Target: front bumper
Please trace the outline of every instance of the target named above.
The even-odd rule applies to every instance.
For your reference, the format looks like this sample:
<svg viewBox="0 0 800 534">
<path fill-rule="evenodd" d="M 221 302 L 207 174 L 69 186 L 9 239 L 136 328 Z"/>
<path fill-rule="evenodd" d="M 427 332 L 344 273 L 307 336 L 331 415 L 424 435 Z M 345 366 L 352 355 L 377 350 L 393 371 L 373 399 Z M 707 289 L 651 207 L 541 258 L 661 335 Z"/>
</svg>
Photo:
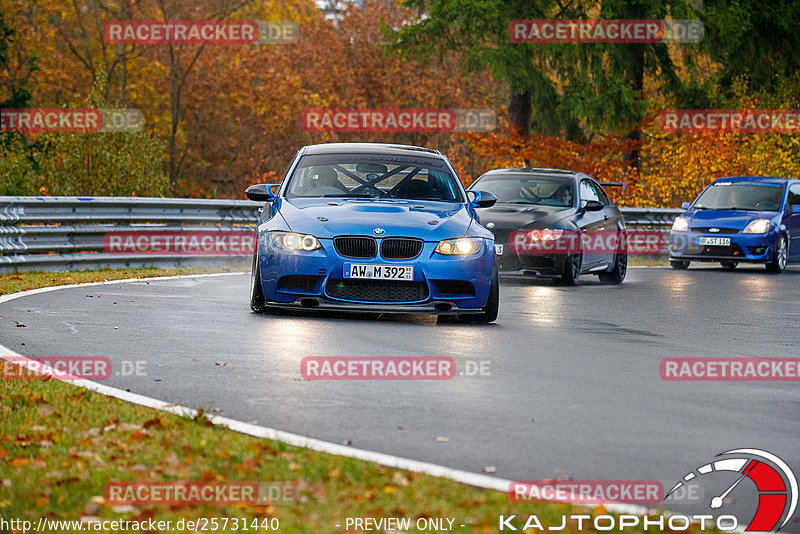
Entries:
<svg viewBox="0 0 800 534">
<path fill-rule="evenodd" d="M 692 261 L 728 261 L 762 263 L 766 263 L 772 260 L 774 253 L 774 246 L 779 235 L 776 231 L 765 234 L 722 233 L 707 233 L 690 231 L 684 232 L 671 232 L 669 236 L 669 259 Z M 699 245 L 697 239 L 701 237 L 722 238 L 730 238 L 730 245 L 726 246 L 712 245 Z"/>
<path fill-rule="evenodd" d="M 438 242 L 425 242 L 421 253 L 411 260 L 385 260 L 378 253 L 374 258 L 360 259 L 341 256 L 334 247 L 332 239 L 319 239 L 322 248 L 312 251 L 292 252 L 276 248 L 263 233 L 259 239 L 259 259 L 261 267 L 261 282 L 265 299 L 269 305 L 276 307 L 390 313 L 437 314 L 460 313 L 479 313 L 487 303 L 491 281 L 494 257 L 493 243 L 486 239 L 480 252 L 470 256 L 446 256 L 433 252 Z M 344 279 L 344 263 L 356 263 L 386 265 L 410 265 L 414 266 L 413 281 Z"/>
</svg>

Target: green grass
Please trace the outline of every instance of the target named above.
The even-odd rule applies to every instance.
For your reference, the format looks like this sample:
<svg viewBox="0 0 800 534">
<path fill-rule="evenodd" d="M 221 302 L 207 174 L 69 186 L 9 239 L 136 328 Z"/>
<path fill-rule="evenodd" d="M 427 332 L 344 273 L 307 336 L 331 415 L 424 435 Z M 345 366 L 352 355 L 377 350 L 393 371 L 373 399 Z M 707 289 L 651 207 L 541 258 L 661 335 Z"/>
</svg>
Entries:
<svg viewBox="0 0 800 534">
<path fill-rule="evenodd" d="M 216 268 L 168 269 L 162 269 L 152 268 L 107 269 L 61 272 L 38 272 L 30 271 L 6 274 L 0 274 L 0 296 L 16 292 L 43 287 L 124 279 L 195 274 L 201 274 L 219 272 L 225 272 L 225 269 Z"/>
<path fill-rule="evenodd" d="M 251 437 L 211 424 L 203 414 L 192 419 L 131 404 L 56 380 L 14 380 L 0 378 L 0 518 L 36 521 L 41 517 L 70 520 L 85 518 L 122 519 L 134 521 L 194 519 L 204 517 L 252 519 L 277 518 L 280 532 L 303 533 L 343 531 L 346 517 L 454 518 L 457 533 L 497 533 L 499 516 L 536 514 L 544 525 L 560 526 L 562 514 L 605 513 L 604 507 L 590 508 L 548 503 L 511 503 L 506 493 L 476 488 L 444 479 L 291 446 L 275 441 Z M 290 484 L 295 497 L 291 502 L 238 505 L 167 506 L 159 505 L 113 506 L 104 499 L 104 489 L 110 481 L 218 481 L 277 482 Z M 5 291 L 67 283 L 174 274 L 179 271 L 139 269 L 120 271 L 102 271 L 61 274 L 26 273 L 0 276 L 0 287 Z M 578 532 L 574 521 L 563 532 Z"/>
</svg>

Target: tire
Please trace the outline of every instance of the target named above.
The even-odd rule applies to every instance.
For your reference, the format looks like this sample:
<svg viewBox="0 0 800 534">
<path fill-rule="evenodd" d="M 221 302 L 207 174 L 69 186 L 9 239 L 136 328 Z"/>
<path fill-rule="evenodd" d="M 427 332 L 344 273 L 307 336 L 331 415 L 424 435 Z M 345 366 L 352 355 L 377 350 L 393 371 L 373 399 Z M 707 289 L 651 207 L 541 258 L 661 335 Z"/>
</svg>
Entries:
<svg viewBox="0 0 800 534">
<path fill-rule="evenodd" d="M 562 273 L 559 280 L 562 285 L 569 286 L 573 286 L 577 285 L 582 265 L 582 256 L 579 252 L 578 254 L 568 255 L 566 259 Z"/>
<path fill-rule="evenodd" d="M 611 272 L 603 272 L 599 273 L 599 280 L 603 283 L 617 285 L 621 284 L 625 278 L 627 271 L 627 253 L 623 252 L 624 253 L 619 253 L 615 256 L 614 267 Z"/>
<path fill-rule="evenodd" d="M 670 265 L 672 269 L 679 270 L 685 270 L 689 268 L 690 263 L 689 261 L 681 260 L 670 260 Z"/>
<path fill-rule="evenodd" d="M 264 313 L 267 309 L 266 303 L 261 282 L 260 263 L 258 259 L 258 252 L 254 256 L 251 274 L 250 309 L 256 313 Z"/>
<path fill-rule="evenodd" d="M 719 263 L 721 264 L 721 265 L 724 270 L 730 271 L 734 271 L 738 265 L 738 262 L 732 261 L 724 261 Z"/>
<path fill-rule="evenodd" d="M 775 251 L 772 261 L 766 264 L 766 268 L 768 272 L 777 274 L 783 272 L 786 267 L 788 256 L 788 243 L 785 236 L 781 235 L 776 242 Z"/>
<path fill-rule="evenodd" d="M 494 322 L 497 317 L 499 309 L 499 276 L 496 264 L 493 268 L 492 279 L 489 294 L 486 305 L 482 308 L 482 312 L 478 314 L 440 315 L 437 319 L 437 324 L 452 324 L 456 323 L 463 324 L 484 324 Z"/>
</svg>

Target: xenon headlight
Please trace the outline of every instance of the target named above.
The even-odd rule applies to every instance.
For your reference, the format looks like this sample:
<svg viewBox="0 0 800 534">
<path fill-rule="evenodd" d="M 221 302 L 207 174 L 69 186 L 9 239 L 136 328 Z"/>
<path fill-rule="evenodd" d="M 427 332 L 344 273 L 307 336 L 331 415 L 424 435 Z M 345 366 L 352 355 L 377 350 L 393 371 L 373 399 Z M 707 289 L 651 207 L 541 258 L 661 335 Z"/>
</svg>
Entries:
<svg viewBox="0 0 800 534">
<path fill-rule="evenodd" d="M 291 232 L 272 232 L 271 235 L 272 242 L 276 247 L 288 250 L 299 251 L 299 250 L 312 251 L 322 247 L 316 237 L 310 235 Z"/>
<path fill-rule="evenodd" d="M 450 239 L 441 241 L 436 247 L 435 252 L 445 255 L 470 255 L 478 253 L 482 247 L 482 238 L 460 238 L 456 239 Z"/>
<path fill-rule="evenodd" d="M 768 232 L 770 228 L 770 221 L 767 219 L 756 219 L 748 224 L 743 231 L 743 233 L 754 234 L 764 234 Z"/>
</svg>

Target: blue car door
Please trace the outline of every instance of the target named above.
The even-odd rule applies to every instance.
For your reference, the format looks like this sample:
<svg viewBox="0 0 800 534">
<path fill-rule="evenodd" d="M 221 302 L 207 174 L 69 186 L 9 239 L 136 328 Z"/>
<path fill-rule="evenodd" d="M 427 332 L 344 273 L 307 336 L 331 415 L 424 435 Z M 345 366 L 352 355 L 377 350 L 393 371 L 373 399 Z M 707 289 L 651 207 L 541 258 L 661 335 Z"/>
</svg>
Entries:
<svg viewBox="0 0 800 534">
<path fill-rule="evenodd" d="M 796 182 L 790 185 L 788 195 L 786 213 L 786 219 L 790 242 L 789 245 L 789 261 L 796 262 L 800 262 L 800 212 L 793 214 L 793 210 L 800 209 L 800 182 Z"/>
</svg>

